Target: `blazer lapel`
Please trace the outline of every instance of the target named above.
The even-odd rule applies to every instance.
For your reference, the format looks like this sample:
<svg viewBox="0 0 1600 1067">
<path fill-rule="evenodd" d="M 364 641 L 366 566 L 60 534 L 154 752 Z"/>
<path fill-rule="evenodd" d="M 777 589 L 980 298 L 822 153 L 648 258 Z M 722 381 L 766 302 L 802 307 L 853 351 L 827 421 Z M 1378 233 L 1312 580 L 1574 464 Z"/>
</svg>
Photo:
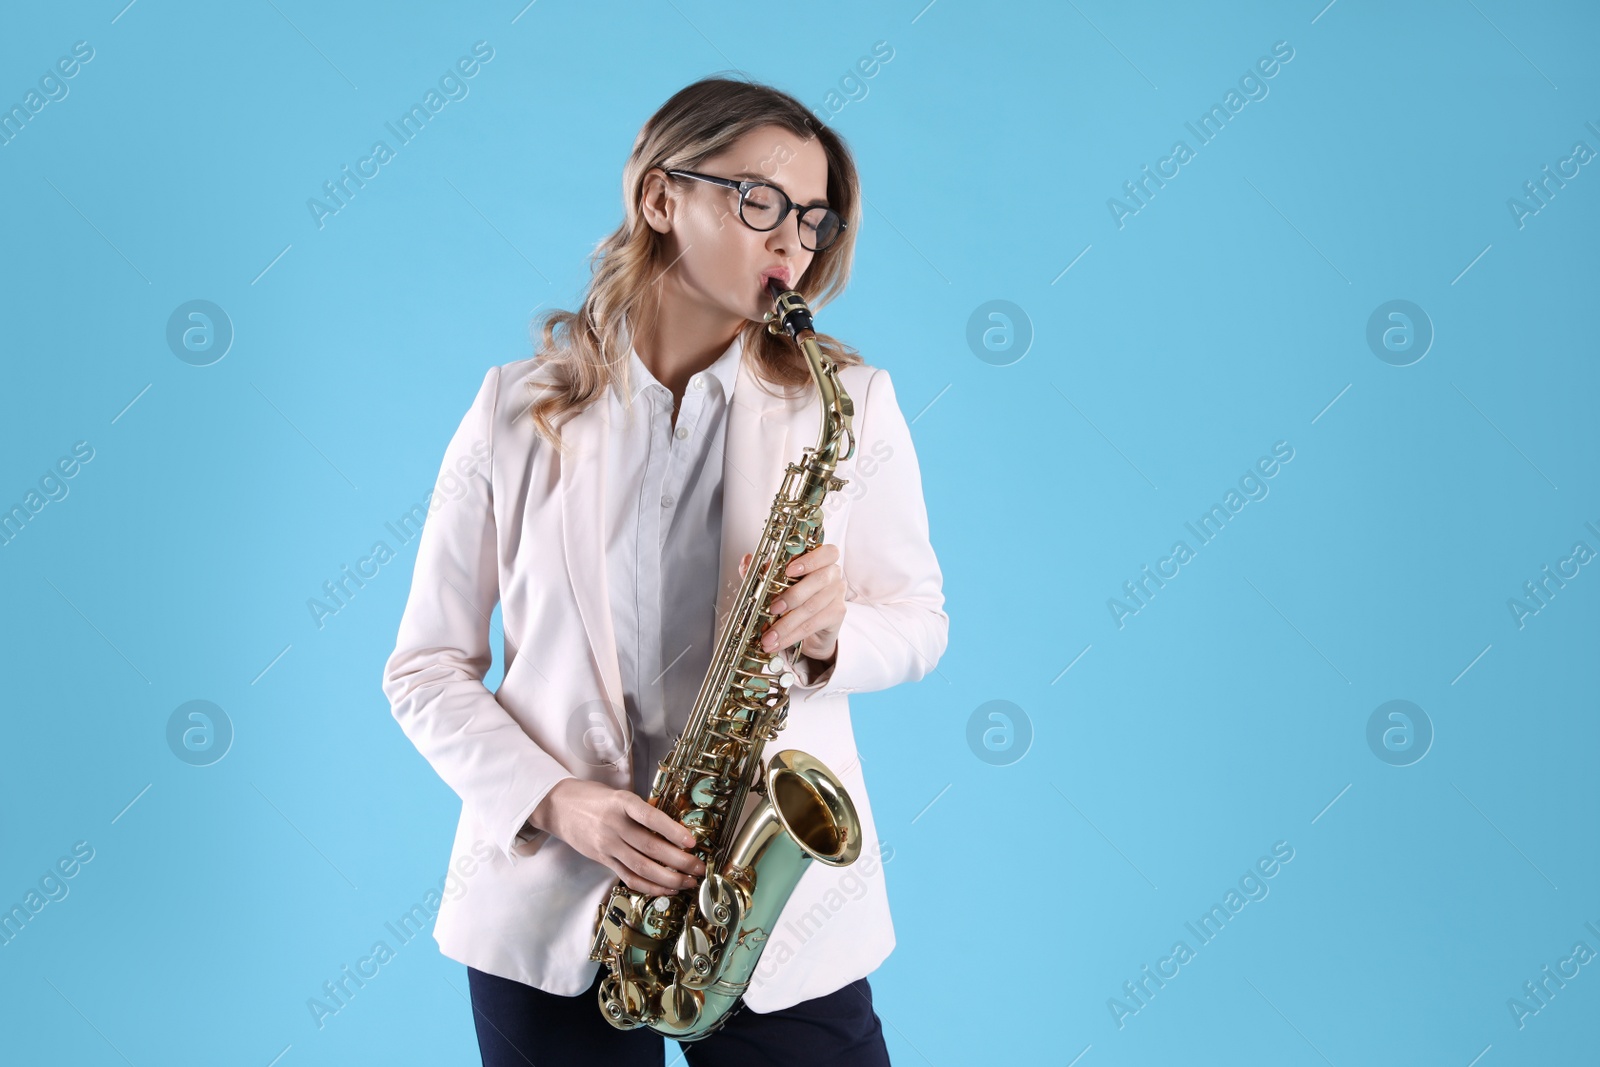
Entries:
<svg viewBox="0 0 1600 1067">
<path fill-rule="evenodd" d="M 729 412 L 725 440 L 719 589 L 714 633 L 719 634 L 740 585 L 739 562 L 745 552 L 753 552 L 788 464 L 799 456 L 789 456 L 795 406 L 761 388 L 746 360 L 741 358 Z"/>
<path fill-rule="evenodd" d="M 610 424 L 610 395 L 602 396 L 564 424 L 563 438 L 570 446 L 569 454 L 560 460 L 563 542 L 565 559 L 596 670 L 602 681 L 606 700 L 618 722 L 625 751 L 631 752 L 633 729 L 624 710 L 623 693 L 603 547 L 605 486 Z"/>
</svg>

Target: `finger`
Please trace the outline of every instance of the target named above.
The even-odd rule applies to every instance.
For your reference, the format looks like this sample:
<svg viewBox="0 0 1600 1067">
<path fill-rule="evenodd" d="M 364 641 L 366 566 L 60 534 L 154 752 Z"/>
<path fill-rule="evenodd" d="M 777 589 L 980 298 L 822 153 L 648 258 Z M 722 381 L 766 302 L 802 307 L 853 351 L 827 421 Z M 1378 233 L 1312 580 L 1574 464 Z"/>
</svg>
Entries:
<svg viewBox="0 0 1600 1067">
<path fill-rule="evenodd" d="M 630 861 L 632 850 L 626 843 L 614 840 L 602 861 L 624 882 L 634 891 L 656 895 L 671 895 L 685 888 L 676 873 L 659 878 L 650 877 L 640 873 Z"/>
<path fill-rule="evenodd" d="M 693 845 L 696 839 L 692 832 L 667 813 L 635 795 L 638 804 L 629 806 L 628 812 L 635 822 L 659 835 L 668 841 L 686 847 Z"/>
<path fill-rule="evenodd" d="M 646 827 L 630 823 L 623 826 L 618 833 L 628 844 L 661 863 L 690 874 L 697 874 L 700 861 L 693 853 L 677 846 L 674 842 L 681 839 L 675 837 L 670 841 Z"/>
<path fill-rule="evenodd" d="M 814 599 L 785 613 L 781 620 L 775 622 L 763 636 L 763 648 L 772 651 L 792 645 L 805 639 L 819 628 L 810 622 L 819 610 Z"/>
<path fill-rule="evenodd" d="M 813 597 L 827 586 L 827 576 L 824 571 L 806 575 L 785 589 L 782 594 L 773 600 L 769 607 L 770 612 L 776 616 L 784 615 Z"/>
<path fill-rule="evenodd" d="M 825 542 L 816 548 L 797 556 L 789 564 L 785 573 L 792 576 L 814 572 L 839 560 L 840 550 L 837 545 Z"/>
<path fill-rule="evenodd" d="M 679 873 L 693 877 L 703 872 L 704 864 L 692 853 L 676 848 L 669 842 L 641 827 L 629 827 L 622 832 L 623 839 L 638 851 Z"/>
<path fill-rule="evenodd" d="M 769 606 L 774 618 L 764 633 L 779 630 L 779 645 L 787 645 L 803 638 L 795 628 L 842 601 L 843 597 L 833 579 L 835 572 L 832 568 L 806 577 L 788 589 Z"/>
<path fill-rule="evenodd" d="M 670 896 L 680 891 L 682 887 L 664 886 L 641 878 L 620 862 L 616 862 L 611 867 L 614 873 L 634 892 L 655 896 Z"/>
<path fill-rule="evenodd" d="M 675 892 L 693 885 L 695 880 L 681 872 L 675 871 L 630 847 L 624 847 L 616 858 L 643 880 L 655 886 L 670 887 L 668 892 Z"/>
<path fill-rule="evenodd" d="M 819 628 L 813 620 L 828 606 L 828 597 L 814 597 L 784 613 L 782 621 L 784 632 L 780 634 L 780 638 L 787 638 L 786 644 L 801 640 Z"/>
</svg>

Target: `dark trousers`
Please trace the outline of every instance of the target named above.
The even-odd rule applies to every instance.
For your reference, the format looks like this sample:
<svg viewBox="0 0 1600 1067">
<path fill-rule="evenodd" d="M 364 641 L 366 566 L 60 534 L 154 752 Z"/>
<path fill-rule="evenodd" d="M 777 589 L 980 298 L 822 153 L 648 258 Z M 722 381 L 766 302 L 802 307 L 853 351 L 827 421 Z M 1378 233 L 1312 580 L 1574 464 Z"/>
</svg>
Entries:
<svg viewBox="0 0 1600 1067">
<path fill-rule="evenodd" d="M 588 992 L 567 998 L 468 967 L 470 992 L 480 1050 L 484 1067 L 666 1067 L 666 1039 L 646 1027 L 625 1031 L 614 1028 L 602 1017 L 596 991 L 607 970 L 602 964 Z M 766 1014 L 756 1013 L 739 1001 L 720 1029 L 704 1039 L 681 1046 L 689 1067 L 739 1067 L 826 1064 L 830 1067 L 889 1067 L 889 1059 L 879 1018 L 875 1013 L 865 977 L 830 994 Z"/>
</svg>

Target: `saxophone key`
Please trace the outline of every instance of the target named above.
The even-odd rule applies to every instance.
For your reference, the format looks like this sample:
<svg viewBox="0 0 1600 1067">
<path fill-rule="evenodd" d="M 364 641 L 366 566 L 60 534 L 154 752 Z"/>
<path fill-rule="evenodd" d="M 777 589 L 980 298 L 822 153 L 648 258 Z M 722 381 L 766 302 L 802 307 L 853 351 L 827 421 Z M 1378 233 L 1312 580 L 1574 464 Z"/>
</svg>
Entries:
<svg viewBox="0 0 1600 1067">
<path fill-rule="evenodd" d="M 716 811 L 702 807 L 692 809 L 684 813 L 678 821 L 689 829 L 698 838 L 703 840 L 711 835 L 720 819 Z"/>
<path fill-rule="evenodd" d="M 669 896 L 655 897 L 649 907 L 642 909 L 635 925 L 636 933 L 648 938 L 653 946 L 666 938 L 672 931 L 675 915 L 674 903 L 676 898 Z"/>
<path fill-rule="evenodd" d="M 599 925 L 606 941 L 614 944 L 622 942 L 625 937 L 628 926 L 628 911 L 614 905 L 606 906 Z"/>
<path fill-rule="evenodd" d="M 692 988 L 703 988 L 714 980 L 715 962 L 710 938 L 704 929 L 691 923 L 685 926 L 675 947 L 678 981 Z"/>
<path fill-rule="evenodd" d="M 682 1032 L 691 1029 L 699 1019 L 704 998 L 702 993 L 675 983 L 663 989 L 661 997 L 661 1017 L 663 1022 L 674 1031 Z"/>
<path fill-rule="evenodd" d="M 641 1015 L 645 1002 L 643 987 L 636 981 L 618 982 L 615 977 L 608 975 L 602 982 L 599 989 L 599 997 L 603 1013 L 614 1027 L 625 1030 L 637 1028 L 643 1024 Z"/>
<path fill-rule="evenodd" d="M 700 915 L 713 926 L 725 929 L 737 919 L 744 910 L 735 885 L 718 873 L 711 872 L 702 880 L 698 895 L 697 905 Z"/>
<path fill-rule="evenodd" d="M 688 792 L 688 796 L 691 802 L 700 808 L 711 808 L 718 796 L 718 782 L 716 778 L 708 775 L 699 778 L 691 786 Z"/>
</svg>

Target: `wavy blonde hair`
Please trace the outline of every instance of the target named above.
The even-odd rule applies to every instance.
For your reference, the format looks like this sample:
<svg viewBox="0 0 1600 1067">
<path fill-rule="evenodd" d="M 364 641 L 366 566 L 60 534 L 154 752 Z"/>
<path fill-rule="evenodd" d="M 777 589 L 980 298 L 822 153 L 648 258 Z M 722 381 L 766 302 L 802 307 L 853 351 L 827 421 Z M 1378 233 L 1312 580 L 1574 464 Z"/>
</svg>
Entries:
<svg viewBox="0 0 1600 1067">
<path fill-rule="evenodd" d="M 622 318 L 638 324 L 654 281 L 667 269 L 667 239 L 646 223 L 640 209 L 645 174 L 654 167 L 694 169 L 754 129 L 771 125 L 781 127 L 806 140 L 817 139 L 827 156 L 827 202 L 847 223 L 836 243 L 815 255 L 804 276 L 808 306 L 815 310 L 842 293 L 848 282 L 861 215 L 858 172 L 846 143 L 792 96 L 762 83 L 712 76 L 680 89 L 643 125 L 622 173 L 624 220 L 590 255 L 592 278 L 579 310 L 552 309 L 539 316 L 535 324 L 537 373 L 529 377 L 529 413 L 539 434 L 561 449 L 560 420 L 565 421 L 599 398 L 611 383 L 625 379 L 627 364 Z M 757 379 L 785 389 L 811 387 L 811 374 L 793 339 L 769 335 L 764 322 L 749 322 L 741 329 L 744 355 Z M 817 342 L 841 367 L 863 362 L 859 351 L 818 331 Z"/>
</svg>

